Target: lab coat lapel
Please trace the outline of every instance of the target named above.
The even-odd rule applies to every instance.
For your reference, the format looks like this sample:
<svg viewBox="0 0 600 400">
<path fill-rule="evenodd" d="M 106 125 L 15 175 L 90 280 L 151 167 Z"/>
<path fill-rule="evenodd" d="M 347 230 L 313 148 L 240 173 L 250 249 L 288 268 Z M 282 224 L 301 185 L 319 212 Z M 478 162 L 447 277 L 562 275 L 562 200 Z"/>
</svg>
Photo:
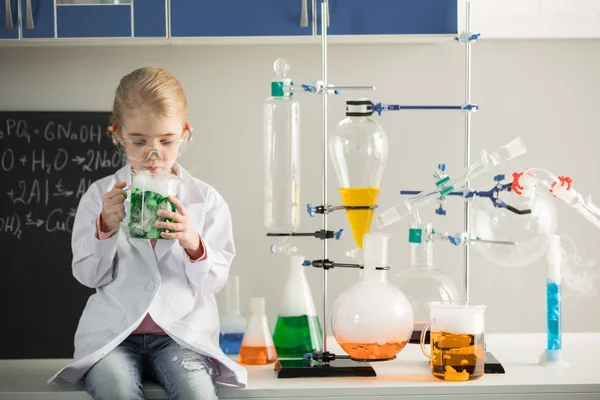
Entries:
<svg viewBox="0 0 600 400">
<path fill-rule="evenodd" d="M 172 239 L 159 239 L 161 240 L 157 240 L 157 242 L 154 248 L 154 253 L 156 254 L 156 258 L 159 262 L 163 256 L 170 250 L 173 245 L 179 241 Z"/>
</svg>

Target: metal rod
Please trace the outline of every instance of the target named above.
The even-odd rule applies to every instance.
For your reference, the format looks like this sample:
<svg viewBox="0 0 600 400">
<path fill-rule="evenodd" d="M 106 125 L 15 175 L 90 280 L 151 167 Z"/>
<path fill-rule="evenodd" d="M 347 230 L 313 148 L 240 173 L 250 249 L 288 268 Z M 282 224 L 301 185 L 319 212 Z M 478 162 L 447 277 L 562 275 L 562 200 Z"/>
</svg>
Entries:
<svg viewBox="0 0 600 400">
<path fill-rule="evenodd" d="M 465 49 L 465 104 L 471 104 L 471 41 L 467 41 Z M 465 129 L 464 158 L 465 168 L 468 169 L 471 163 L 471 112 L 465 112 Z M 470 299 L 470 248 L 467 244 L 464 248 L 464 300 L 467 304 Z M 469 236 L 470 222 L 470 202 L 464 202 L 464 230 Z M 469 36 L 471 32 L 471 4 L 470 0 L 466 0 L 466 31 Z M 465 181 L 465 187 L 469 188 L 469 181 Z"/>
<path fill-rule="evenodd" d="M 519 242 L 509 241 L 490 240 L 480 239 L 468 239 L 468 242 L 480 243 L 489 244 L 504 245 L 513 246 L 517 246 Z"/>
<path fill-rule="evenodd" d="M 337 85 L 333 85 L 328 87 L 329 89 L 344 90 L 375 90 L 375 86 L 345 86 Z"/>
<path fill-rule="evenodd" d="M 311 9 L 312 17 L 312 35 L 313 37 L 317 36 L 317 0 L 312 0 L 312 5 Z"/>
<path fill-rule="evenodd" d="M 328 172 L 327 152 L 328 130 L 328 93 L 326 92 L 321 95 L 322 103 L 322 203 L 326 208 L 328 204 L 327 190 L 328 186 L 327 178 Z M 327 48 L 327 0 L 322 0 L 321 7 L 321 79 L 326 85 L 328 81 L 327 70 L 328 59 Z M 322 283 L 323 305 L 323 352 L 327 352 L 327 301 L 328 271 L 323 268 Z M 328 260 L 327 244 L 328 240 L 321 240 L 322 246 L 322 260 Z M 327 232 L 328 226 L 328 213 L 322 214 L 322 229 Z"/>
<path fill-rule="evenodd" d="M 462 110 L 462 106 L 434 106 L 436 105 L 428 106 L 420 106 L 416 105 L 418 106 L 400 106 L 399 110 Z"/>
<path fill-rule="evenodd" d="M 415 191 L 405 190 L 401 190 L 400 193 L 402 195 L 417 195 L 422 193 L 422 191 Z M 455 191 L 457 192 L 451 192 L 444 195 L 445 196 L 464 196 L 464 192 L 460 191 Z"/>
</svg>

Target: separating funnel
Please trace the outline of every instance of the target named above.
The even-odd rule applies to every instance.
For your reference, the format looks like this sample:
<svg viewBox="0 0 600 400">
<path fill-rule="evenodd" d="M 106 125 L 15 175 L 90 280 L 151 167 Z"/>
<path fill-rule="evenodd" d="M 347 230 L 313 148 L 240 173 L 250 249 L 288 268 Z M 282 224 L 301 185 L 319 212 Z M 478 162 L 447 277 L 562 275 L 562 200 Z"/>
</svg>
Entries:
<svg viewBox="0 0 600 400">
<path fill-rule="evenodd" d="M 335 132 L 330 135 L 328 149 L 338 180 L 341 199 L 346 209 L 348 219 L 357 246 L 362 250 L 363 242 L 363 236 L 369 232 L 380 192 L 380 184 L 384 173 L 388 155 L 388 142 L 386 133 L 380 125 L 369 117 L 373 113 L 371 100 L 346 101 L 346 117 L 339 123 Z"/>
</svg>

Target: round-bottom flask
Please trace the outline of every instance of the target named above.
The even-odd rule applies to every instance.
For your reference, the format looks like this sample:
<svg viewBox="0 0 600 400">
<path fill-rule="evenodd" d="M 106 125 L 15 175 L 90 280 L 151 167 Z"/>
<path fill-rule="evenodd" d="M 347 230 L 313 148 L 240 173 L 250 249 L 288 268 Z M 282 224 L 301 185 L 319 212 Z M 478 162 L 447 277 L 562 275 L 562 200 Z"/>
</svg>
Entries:
<svg viewBox="0 0 600 400">
<path fill-rule="evenodd" d="M 505 267 L 524 267 L 532 264 L 541 259 L 547 252 L 549 235 L 555 234 L 557 229 L 556 207 L 551 194 L 539 190 L 532 192 L 530 196 L 519 196 L 513 193 L 505 194 L 502 200 L 520 210 L 531 209 L 531 214 L 519 215 L 505 208 L 498 208 L 485 199 L 480 199 L 473 204 L 471 224 L 472 232 L 482 239 L 517 242 L 518 246 L 500 246 L 491 244 L 479 243 L 473 246 L 474 250 L 482 255 L 493 264 Z"/>
<path fill-rule="evenodd" d="M 433 243 L 426 234 L 434 232 L 430 223 L 424 227 L 413 225 L 409 231 L 410 253 L 410 267 L 404 271 L 396 273 L 391 280 L 408 297 L 413 310 L 415 323 L 410 341 L 412 343 L 419 343 L 422 330 L 429 319 L 430 312 L 429 303 L 434 302 L 454 302 L 459 300 L 459 292 L 452 280 L 445 274 L 434 267 L 433 258 Z M 429 331 L 424 342 L 429 343 Z"/>
<path fill-rule="evenodd" d="M 342 348 L 352 359 L 359 360 L 380 361 L 393 359 L 407 345 L 412 333 L 414 320 L 412 308 L 407 298 L 400 289 L 388 282 L 386 270 L 376 270 L 377 267 L 388 267 L 388 235 L 378 234 L 366 234 L 363 239 L 364 249 L 364 269 L 361 279 L 345 291 L 335 302 L 332 313 L 332 328 L 336 340 Z"/>
</svg>

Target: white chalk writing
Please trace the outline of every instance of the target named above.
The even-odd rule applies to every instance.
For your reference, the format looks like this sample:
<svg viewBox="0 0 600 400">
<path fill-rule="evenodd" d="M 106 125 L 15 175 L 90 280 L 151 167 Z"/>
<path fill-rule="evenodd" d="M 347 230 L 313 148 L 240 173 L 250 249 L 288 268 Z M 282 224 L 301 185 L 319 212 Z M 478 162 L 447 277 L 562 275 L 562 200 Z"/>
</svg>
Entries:
<svg viewBox="0 0 600 400">
<path fill-rule="evenodd" d="M 108 122 L 100 124 L 96 122 L 82 123 L 59 118 L 42 121 L 45 117 L 35 116 L 30 119 L 20 115 L 13 117 L 8 112 L 0 112 L 0 138 L 3 146 L 0 150 L 0 181 L 3 185 L 0 189 L 0 241 L 7 237 L 19 239 L 26 236 L 28 231 L 36 231 L 54 234 L 71 234 L 79 201 L 89 189 L 94 181 L 115 171 L 126 163 L 122 154 L 106 134 Z M 98 116 L 91 116 L 92 122 Z"/>
</svg>

